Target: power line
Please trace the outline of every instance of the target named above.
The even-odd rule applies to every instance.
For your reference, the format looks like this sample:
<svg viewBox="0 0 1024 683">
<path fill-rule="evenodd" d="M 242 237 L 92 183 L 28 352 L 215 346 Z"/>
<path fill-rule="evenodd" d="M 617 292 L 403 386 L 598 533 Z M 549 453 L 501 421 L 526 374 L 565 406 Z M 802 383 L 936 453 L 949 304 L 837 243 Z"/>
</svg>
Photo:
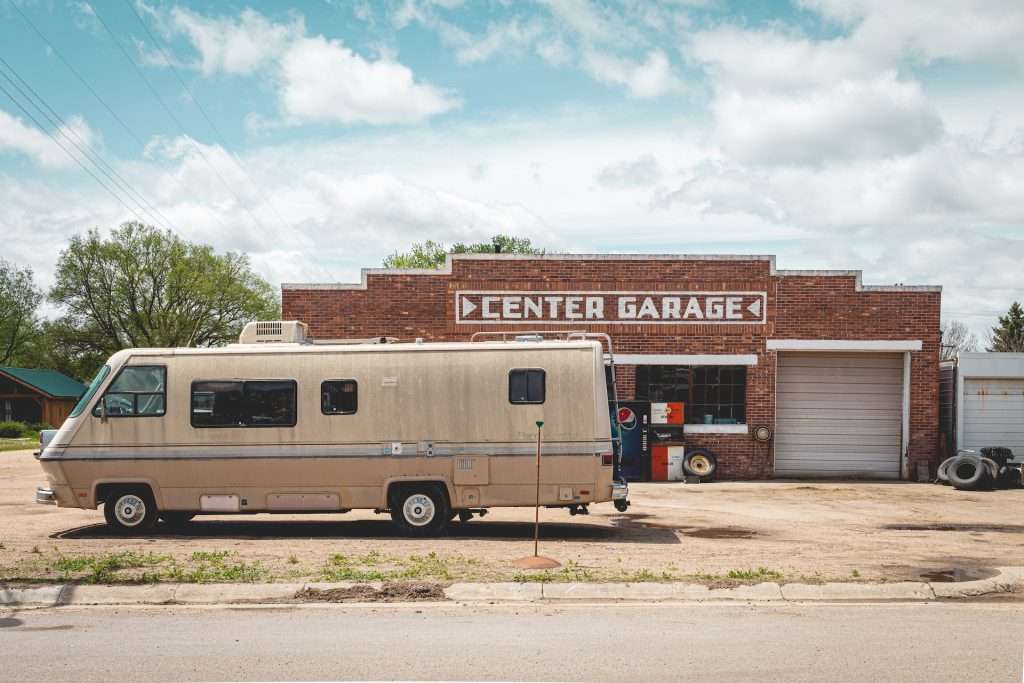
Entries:
<svg viewBox="0 0 1024 683">
<path fill-rule="evenodd" d="M 174 74 L 176 78 L 190 98 L 225 150 L 236 162 L 250 183 L 255 189 L 260 190 L 257 184 L 235 155 L 228 150 L 228 145 L 224 136 L 185 81 L 166 49 L 166 44 L 151 31 L 130 0 L 123 0 L 129 9 L 136 18 L 147 35 L 159 51 Z M 267 205 L 283 225 L 288 223 L 279 212 L 268 194 L 267 199 Z"/>
<path fill-rule="evenodd" d="M 146 220 L 134 209 L 126 204 L 119 194 L 114 191 L 108 186 L 87 166 L 77 157 L 73 154 L 52 134 L 39 122 L 31 112 L 27 109 L 0 83 L 0 91 L 7 95 L 11 100 L 36 126 L 39 130 L 45 134 L 78 165 L 87 173 L 116 200 L 127 210 L 136 216 L 142 223 Z"/>
<path fill-rule="evenodd" d="M 142 70 L 120 42 L 116 35 L 102 17 L 94 4 L 93 6 L 94 15 L 109 35 L 118 49 L 133 67 L 137 74 L 145 84 L 163 110 L 185 135 L 187 140 L 210 168 L 229 192 L 233 195 L 239 205 L 260 228 L 267 229 L 252 212 L 238 194 L 231 186 L 217 169 L 199 145 L 187 135 L 186 128 L 168 106 Z"/>
<path fill-rule="evenodd" d="M 1 56 L 0 61 L 29 92 L 31 97 L 1 69 L 0 74 L 40 113 L 46 118 L 57 132 L 72 145 L 108 180 L 122 191 L 158 224 L 163 221 L 161 227 L 174 230 L 174 224 L 155 207 L 96 152 L 89 145 L 46 101 L 27 81 L 19 75 L 16 69 Z"/>
<path fill-rule="evenodd" d="M 97 92 L 69 61 L 65 58 L 61 52 L 37 27 L 20 7 L 18 3 L 9 3 L 36 34 L 53 52 L 60 60 L 76 77 L 106 110 L 136 142 L 141 147 L 145 147 L 144 141 L 135 132 Z"/>
</svg>

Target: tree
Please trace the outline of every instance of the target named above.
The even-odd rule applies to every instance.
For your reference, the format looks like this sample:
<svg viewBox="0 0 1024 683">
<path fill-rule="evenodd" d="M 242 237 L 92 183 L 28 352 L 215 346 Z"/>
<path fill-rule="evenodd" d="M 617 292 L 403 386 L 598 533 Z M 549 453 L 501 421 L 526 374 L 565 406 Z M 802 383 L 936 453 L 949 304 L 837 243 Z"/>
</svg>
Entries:
<svg viewBox="0 0 1024 683">
<path fill-rule="evenodd" d="M 470 244 L 456 243 L 447 249 L 443 243 L 431 241 L 413 244 L 409 251 L 402 253 L 397 252 L 385 258 L 383 263 L 386 268 L 418 268 L 437 269 L 444 266 L 447 254 L 480 253 L 544 254 L 544 249 L 533 246 L 528 238 L 500 234 L 493 237 L 490 242 L 474 243 Z"/>
<path fill-rule="evenodd" d="M 58 260 L 55 284 L 48 294 L 51 301 L 65 308 L 65 314 L 47 328 L 50 343 L 62 364 L 79 366 L 78 376 L 89 375 L 109 354 L 126 347 L 164 347 L 215 346 L 235 340 L 245 322 L 257 319 L 275 319 L 280 316 L 278 300 L 271 286 L 252 271 L 247 256 L 233 252 L 218 254 L 209 246 L 186 242 L 177 236 L 137 222 L 129 222 L 114 231 L 104 240 L 96 229 L 74 238 Z"/>
<path fill-rule="evenodd" d="M 35 286 L 32 270 L 28 268 L 19 269 L 0 258 L 0 365 L 7 365 L 17 361 L 36 335 L 39 323 L 37 311 L 43 297 L 42 291 Z"/>
<path fill-rule="evenodd" d="M 990 337 L 988 350 L 994 352 L 1024 352 L 1024 311 L 1019 302 L 1014 301 L 1011 305 L 1006 315 L 998 317 L 998 326 L 993 328 Z"/>
<path fill-rule="evenodd" d="M 940 360 L 954 360 L 960 352 L 974 352 L 978 350 L 978 341 L 976 335 L 970 331 L 965 324 L 956 320 L 941 324 L 940 329 L 941 336 L 940 347 Z"/>
</svg>

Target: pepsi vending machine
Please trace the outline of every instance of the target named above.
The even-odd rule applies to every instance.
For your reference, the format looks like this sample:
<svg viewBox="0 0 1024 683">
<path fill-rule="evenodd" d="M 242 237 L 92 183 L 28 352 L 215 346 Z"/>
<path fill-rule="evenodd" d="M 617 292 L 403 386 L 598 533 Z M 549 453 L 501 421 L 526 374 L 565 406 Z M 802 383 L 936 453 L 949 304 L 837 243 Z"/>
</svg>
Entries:
<svg viewBox="0 0 1024 683">
<path fill-rule="evenodd" d="M 617 424 L 621 426 L 620 438 L 621 448 L 620 470 L 615 474 L 629 481 L 647 481 L 650 476 L 650 463 L 648 446 L 651 403 L 642 401 L 619 401 L 618 423 L 615 419 L 615 406 L 611 405 L 612 428 L 614 434 Z"/>
<path fill-rule="evenodd" d="M 683 430 L 683 403 L 663 403 L 644 401 L 619 401 L 619 422 L 621 426 L 621 468 L 615 475 L 623 477 L 628 481 L 649 481 L 681 478 L 681 464 L 674 461 L 681 458 L 684 441 Z M 615 408 L 612 404 L 611 411 L 613 434 L 616 428 Z M 670 455 L 672 462 L 680 467 L 669 467 Z M 680 473 L 675 477 L 677 468 Z"/>
</svg>

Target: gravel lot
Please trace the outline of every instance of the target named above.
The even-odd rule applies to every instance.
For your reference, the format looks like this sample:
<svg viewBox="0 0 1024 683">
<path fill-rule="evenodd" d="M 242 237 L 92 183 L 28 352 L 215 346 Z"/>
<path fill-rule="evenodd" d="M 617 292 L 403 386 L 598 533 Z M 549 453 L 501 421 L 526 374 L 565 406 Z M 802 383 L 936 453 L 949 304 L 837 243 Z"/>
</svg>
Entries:
<svg viewBox="0 0 1024 683">
<path fill-rule="evenodd" d="M 812 482 L 760 482 L 687 485 L 675 483 L 632 485 L 630 512 L 620 515 L 609 504 L 592 507 L 592 515 L 573 517 L 561 510 L 542 510 L 542 553 L 558 559 L 565 567 L 542 576 L 546 580 L 697 580 L 723 584 L 764 580 L 901 580 L 950 574 L 960 578 L 980 577 L 996 566 L 1024 565 L 1024 489 L 987 492 L 959 492 L 948 487 L 911 483 Z M 160 527 L 148 537 L 125 538 L 108 535 L 100 511 L 58 509 L 33 503 L 34 487 L 45 480 L 30 451 L 0 453 L 0 581 L 19 582 L 68 578 L 98 582 L 134 580 L 217 581 L 426 579 L 449 580 L 538 580 L 510 566 L 510 561 L 532 552 L 532 510 L 497 509 L 484 519 L 453 525 L 447 538 L 417 541 L 398 537 L 387 517 L 361 511 L 342 515 L 204 517 L 176 531 Z"/>
</svg>

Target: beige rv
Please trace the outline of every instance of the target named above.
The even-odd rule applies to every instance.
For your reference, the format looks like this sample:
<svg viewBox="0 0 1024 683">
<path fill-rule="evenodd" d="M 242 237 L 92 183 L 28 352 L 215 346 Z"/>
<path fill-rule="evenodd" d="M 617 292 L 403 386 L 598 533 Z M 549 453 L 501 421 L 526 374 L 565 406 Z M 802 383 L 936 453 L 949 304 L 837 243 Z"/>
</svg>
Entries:
<svg viewBox="0 0 1024 683">
<path fill-rule="evenodd" d="M 107 523 L 119 531 L 145 531 L 156 523 L 183 524 L 198 514 L 386 511 L 410 535 L 438 534 L 455 516 L 465 520 L 492 507 L 535 504 L 537 421 L 543 421 L 539 503 L 585 513 L 588 504 L 610 501 L 625 510 L 626 484 L 613 481 L 613 451 L 602 345 L 591 340 L 448 343 L 309 343 L 301 322 L 250 323 L 238 345 L 204 349 L 133 349 L 117 352 L 104 365 L 75 409 L 39 455 L 49 486 L 37 490 L 37 502 L 92 509 L 102 505 Z"/>
</svg>

